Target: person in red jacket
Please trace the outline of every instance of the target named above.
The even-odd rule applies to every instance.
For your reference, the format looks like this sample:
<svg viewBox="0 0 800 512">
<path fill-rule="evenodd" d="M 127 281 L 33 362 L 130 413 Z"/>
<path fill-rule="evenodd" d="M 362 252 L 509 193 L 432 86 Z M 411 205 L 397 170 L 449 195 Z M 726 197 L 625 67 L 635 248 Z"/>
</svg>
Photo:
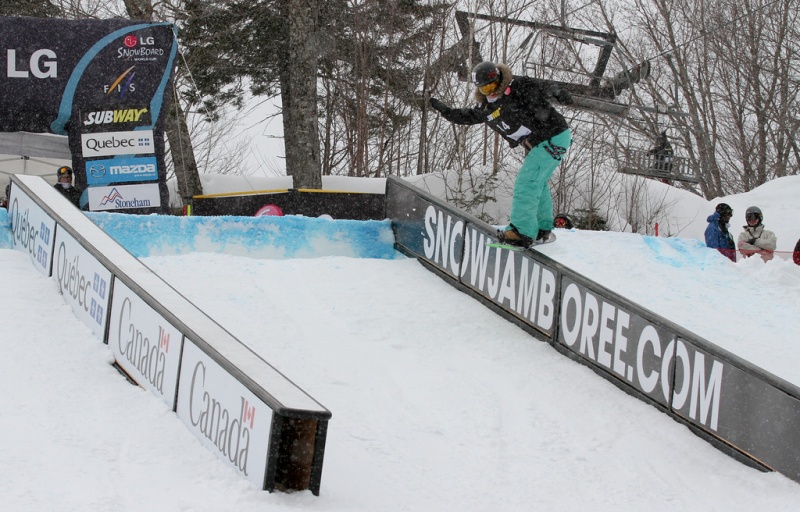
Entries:
<svg viewBox="0 0 800 512">
<path fill-rule="evenodd" d="M 795 264 L 800 265 L 800 241 L 799 239 L 794 249 L 793 256 L 793 260 Z"/>
</svg>

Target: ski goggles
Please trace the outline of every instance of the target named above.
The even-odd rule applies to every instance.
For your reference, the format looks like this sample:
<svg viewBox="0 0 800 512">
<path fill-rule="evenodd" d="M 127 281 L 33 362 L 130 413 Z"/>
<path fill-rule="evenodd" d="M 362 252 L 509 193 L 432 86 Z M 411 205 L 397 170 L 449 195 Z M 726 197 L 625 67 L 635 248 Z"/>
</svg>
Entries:
<svg viewBox="0 0 800 512">
<path fill-rule="evenodd" d="M 487 96 L 495 92 L 499 87 L 499 82 L 495 81 L 478 87 L 479 91 L 484 95 Z"/>
</svg>

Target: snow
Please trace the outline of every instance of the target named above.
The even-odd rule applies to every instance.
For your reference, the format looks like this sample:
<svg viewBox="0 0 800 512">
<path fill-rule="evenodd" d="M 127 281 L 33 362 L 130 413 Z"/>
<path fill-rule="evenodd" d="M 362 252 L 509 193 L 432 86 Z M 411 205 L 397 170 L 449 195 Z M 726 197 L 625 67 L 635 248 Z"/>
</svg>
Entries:
<svg viewBox="0 0 800 512">
<path fill-rule="evenodd" d="M 1 495 L 5 510 L 191 511 L 256 510 L 396 511 L 445 510 L 562 511 L 793 510 L 800 501 L 800 485 L 777 473 L 762 473 L 733 460 L 651 406 L 633 398 L 469 298 L 410 259 L 392 251 L 388 221 L 359 222 L 299 217 L 190 219 L 90 214 L 95 220 L 183 294 L 331 411 L 320 496 L 262 492 L 214 457 L 161 401 L 125 380 L 110 366 L 112 355 L 72 313 L 52 280 L 39 275 L 23 252 L 11 250 L 7 215 L 0 209 L 0 262 L 6 292 L 0 295 L 3 323 L 0 365 Z M 789 252 L 800 235 L 796 198 L 800 192 L 800 176 L 779 179 L 747 194 L 705 202 L 691 196 L 676 208 L 695 221 L 681 227 L 684 238 L 645 237 L 633 234 L 558 230 L 558 241 L 541 251 L 582 274 L 794 384 L 799 385 L 800 268 L 782 257 L 766 263 L 754 257 L 734 264 L 699 241 L 714 204 L 724 201 L 734 206 L 734 237 L 747 205 L 761 206 L 766 226 L 778 234 L 778 249 Z"/>
</svg>

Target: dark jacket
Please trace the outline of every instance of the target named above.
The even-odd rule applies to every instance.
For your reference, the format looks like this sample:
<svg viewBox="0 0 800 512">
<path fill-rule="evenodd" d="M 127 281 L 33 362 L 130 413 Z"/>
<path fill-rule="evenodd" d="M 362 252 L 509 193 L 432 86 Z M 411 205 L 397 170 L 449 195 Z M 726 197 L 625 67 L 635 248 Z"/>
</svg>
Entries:
<svg viewBox="0 0 800 512">
<path fill-rule="evenodd" d="M 79 202 L 81 194 L 81 191 L 76 188 L 77 187 L 72 186 L 69 188 L 64 188 L 59 184 L 55 184 L 54 187 L 58 191 L 77 207 L 80 208 Z"/>
<path fill-rule="evenodd" d="M 800 241 L 799 239 L 794 249 L 793 256 L 793 260 L 795 264 L 800 265 Z"/>
<path fill-rule="evenodd" d="M 708 225 L 705 231 L 705 240 L 707 247 L 716 249 L 722 254 L 735 262 L 736 260 L 736 247 L 732 236 L 727 229 L 727 223 L 722 221 L 718 212 L 715 212 L 707 218 Z"/>
<path fill-rule="evenodd" d="M 508 66 L 501 64 L 497 66 L 501 73 L 500 96 L 495 102 L 490 102 L 476 89 L 475 96 L 477 103 L 473 108 L 451 109 L 440 110 L 443 117 L 452 123 L 467 125 L 485 123 L 504 138 L 511 147 L 516 147 L 524 140 L 533 147 L 570 128 L 565 119 L 550 103 L 550 98 L 571 99 L 569 93 L 555 83 L 522 76 L 514 76 Z"/>
<path fill-rule="evenodd" d="M 657 139 L 655 147 L 648 151 L 648 155 L 668 156 L 672 156 L 674 152 L 665 132 L 662 132 Z"/>
</svg>

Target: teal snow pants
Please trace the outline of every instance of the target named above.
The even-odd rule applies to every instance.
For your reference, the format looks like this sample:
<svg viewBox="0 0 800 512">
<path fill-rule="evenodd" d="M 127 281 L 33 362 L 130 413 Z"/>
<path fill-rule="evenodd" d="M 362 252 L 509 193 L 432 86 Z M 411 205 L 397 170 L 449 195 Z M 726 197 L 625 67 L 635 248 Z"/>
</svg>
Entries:
<svg viewBox="0 0 800 512">
<path fill-rule="evenodd" d="M 571 143 L 571 133 L 568 129 L 530 149 L 523 163 L 515 182 L 510 217 L 511 224 L 522 234 L 535 239 L 538 234 L 539 230 L 553 230 L 553 206 L 548 181 L 566 153 Z"/>
</svg>

